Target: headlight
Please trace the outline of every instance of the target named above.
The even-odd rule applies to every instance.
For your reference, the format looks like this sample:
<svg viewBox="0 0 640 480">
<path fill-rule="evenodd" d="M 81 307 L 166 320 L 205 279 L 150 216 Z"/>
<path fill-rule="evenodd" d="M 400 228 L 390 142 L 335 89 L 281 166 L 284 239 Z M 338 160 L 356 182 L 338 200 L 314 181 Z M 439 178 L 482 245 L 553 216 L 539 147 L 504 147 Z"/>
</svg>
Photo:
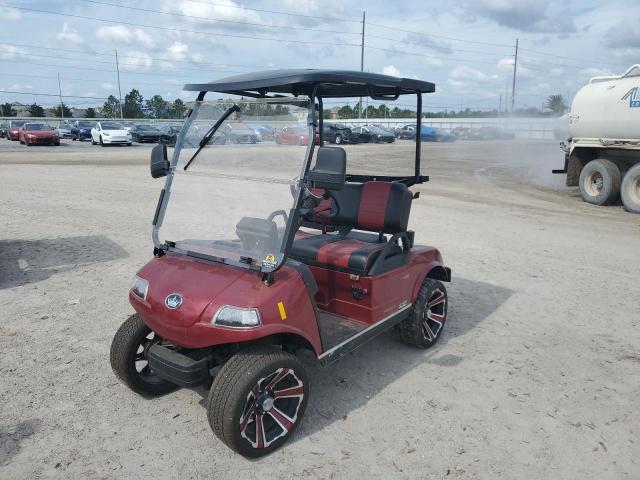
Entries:
<svg viewBox="0 0 640 480">
<path fill-rule="evenodd" d="M 212 323 L 217 325 L 240 328 L 247 328 L 259 326 L 261 322 L 260 314 L 258 310 L 254 308 L 242 308 L 225 305 L 218 310 L 212 319 Z"/>
<path fill-rule="evenodd" d="M 133 284 L 131 290 L 136 296 L 143 300 L 146 300 L 148 289 L 148 281 L 135 275 Z"/>
</svg>

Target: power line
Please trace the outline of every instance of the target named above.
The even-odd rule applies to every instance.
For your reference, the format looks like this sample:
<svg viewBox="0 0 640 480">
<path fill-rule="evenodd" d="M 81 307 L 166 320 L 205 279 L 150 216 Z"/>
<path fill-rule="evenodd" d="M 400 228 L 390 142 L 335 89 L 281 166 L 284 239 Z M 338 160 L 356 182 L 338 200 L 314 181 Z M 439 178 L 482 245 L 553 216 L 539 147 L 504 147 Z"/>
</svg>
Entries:
<svg viewBox="0 0 640 480">
<path fill-rule="evenodd" d="M 368 38 L 372 38 L 384 40 L 393 42 L 406 44 L 408 43 L 413 45 L 425 47 L 429 47 L 429 45 L 425 45 L 418 42 L 406 39 L 398 39 L 375 35 L 370 34 L 366 34 Z M 457 49 L 450 49 L 446 47 L 441 47 L 447 50 L 447 52 L 453 52 L 472 53 L 478 55 L 499 56 L 512 55 L 507 53 L 487 52 L 475 50 Z M 437 49 L 438 47 L 434 44 L 431 48 Z"/>
<path fill-rule="evenodd" d="M 541 55 L 558 58 L 563 59 L 582 61 L 589 62 L 593 62 L 593 59 L 586 59 L 582 58 L 565 56 L 534 50 L 527 48 L 520 48 L 520 50 L 538 54 Z M 613 63 L 597 61 L 596 63 L 604 65 L 619 66 L 624 66 L 627 64 Z"/>
<path fill-rule="evenodd" d="M 408 55 L 426 58 L 434 58 L 441 61 L 446 62 L 463 62 L 470 63 L 496 65 L 495 61 L 491 62 L 471 59 L 466 59 L 447 57 L 443 57 L 438 55 L 428 54 L 422 54 L 413 52 L 394 49 L 385 48 L 366 45 L 365 48 L 370 49 L 382 51 L 390 53 Z"/>
<path fill-rule="evenodd" d="M 60 16 L 68 18 L 75 18 L 95 21 L 119 25 L 131 26 L 135 27 L 194 34 L 217 37 L 235 38 L 268 41 L 290 43 L 333 46 L 360 47 L 360 44 L 308 41 L 271 37 L 263 37 L 222 33 L 216 33 L 172 27 L 142 24 L 101 18 L 68 13 L 55 12 L 27 7 L 18 7 L 6 4 L 0 3 L 0 7 L 50 15 Z"/>
<path fill-rule="evenodd" d="M 127 5 L 110 3 L 96 0 L 78 0 L 84 2 L 93 4 L 123 8 L 136 11 L 187 18 L 225 23 L 244 25 L 257 26 L 264 28 L 272 28 L 290 30 L 300 30 L 314 32 L 340 34 L 359 35 L 359 32 L 340 31 L 310 28 L 268 24 L 263 23 L 234 20 L 229 20 L 211 17 L 205 17 L 172 12 L 168 12 L 139 7 L 135 7 Z"/>
<path fill-rule="evenodd" d="M 107 97 L 80 96 L 78 95 L 61 95 L 57 93 L 43 93 L 25 92 L 4 90 L 0 89 L 0 94 L 6 93 L 11 94 L 27 95 L 40 96 L 51 97 L 74 98 L 88 99 L 101 100 L 107 100 Z"/>
<path fill-rule="evenodd" d="M 433 34 L 426 34 L 423 32 L 410 31 L 402 28 L 393 27 L 381 24 L 373 23 L 368 23 L 369 25 L 385 29 L 403 32 L 403 33 L 408 34 L 412 34 L 420 36 L 427 38 L 440 38 L 452 41 L 455 41 L 473 44 L 492 46 L 505 47 L 512 47 L 512 45 L 495 43 L 483 42 L 445 36 Z"/>
</svg>

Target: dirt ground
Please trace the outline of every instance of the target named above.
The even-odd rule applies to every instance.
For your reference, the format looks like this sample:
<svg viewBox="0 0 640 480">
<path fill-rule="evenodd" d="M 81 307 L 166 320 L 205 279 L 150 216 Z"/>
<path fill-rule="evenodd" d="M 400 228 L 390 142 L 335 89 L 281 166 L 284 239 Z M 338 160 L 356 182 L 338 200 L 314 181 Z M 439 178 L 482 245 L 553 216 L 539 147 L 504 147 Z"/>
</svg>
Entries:
<svg viewBox="0 0 640 480">
<path fill-rule="evenodd" d="M 453 271 L 448 322 L 440 344 L 428 351 L 412 350 L 390 331 L 332 366 L 320 368 L 308 354 L 303 359 L 310 372 L 312 393 L 302 427 L 284 448 L 261 460 L 249 461 L 231 452 L 210 431 L 203 406 L 206 390 L 185 390 L 154 400 L 143 400 L 121 385 L 111 371 L 108 355 L 113 333 L 132 311 L 126 296 L 134 273 L 151 257 L 150 225 L 161 184 L 148 176 L 149 146 L 105 149 L 69 142 L 60 147 L 28 148 L 0 139 L 0 479 L 73 478 L 259 478 L 574 479 L 640 479 L 640 216 L 624 212 L 621 206 L 599 208 L 582 202 L 576 189 L 567 188 L 548 171 L 561 165 L 562 155 L 553 142 L 464 142 L 424 145 L 423 158 L 430 182 L 419 187 L 422 196 L 413 203 L 411 222 L 418 242 L 438 246 Z M 371 167 L 387 168 L 396 156 L 412 154 L 412 141 L 391 145 L 355 145 Z"/>
</svg>

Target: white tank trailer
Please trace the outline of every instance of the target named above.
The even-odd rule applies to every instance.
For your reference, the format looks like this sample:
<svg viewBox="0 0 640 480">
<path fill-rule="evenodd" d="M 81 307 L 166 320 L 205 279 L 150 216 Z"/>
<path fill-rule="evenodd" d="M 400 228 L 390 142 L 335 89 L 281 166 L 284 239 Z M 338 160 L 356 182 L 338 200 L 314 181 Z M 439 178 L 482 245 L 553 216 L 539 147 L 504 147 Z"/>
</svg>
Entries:
<svg viewBox="0 0 640 480">
<path fill-rule="evenodd" d="M 578 91 L 573 101 L 569 118 L 570 139 L 560 144 L 565 154 L 565 164 L 563 169 L 552 171 L 558 174 L 566 174 L 566 186 L 578 186 L 583 200 L 596 205 L 605 205 L 619 202 L 621 197 L 624 206 L 629 212 L 640 213 L 640 64 L 635 64 L 620 76 L 594 77 Z"/>
</svg>

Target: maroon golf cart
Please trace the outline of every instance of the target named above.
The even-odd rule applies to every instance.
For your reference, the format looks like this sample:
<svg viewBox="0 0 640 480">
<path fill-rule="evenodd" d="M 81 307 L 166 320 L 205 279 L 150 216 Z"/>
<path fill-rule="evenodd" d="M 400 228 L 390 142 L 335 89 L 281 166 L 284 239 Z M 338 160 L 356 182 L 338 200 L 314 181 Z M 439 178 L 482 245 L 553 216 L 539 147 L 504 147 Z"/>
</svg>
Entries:
<svg viewBox="0 0 640 480">
<path fill-rule="evenodd" d="M 312 139 L 322 130 L 324 99 L 368 97 L 390 103 L 407 94 L 416 100 L 418 132 L 421 124 L 422 94 L 435 91 L 433 83 L 362 72 L 310 70 L 277 70 L 236 76 L 209 83 L 186 85 L 185 90 L 200 92 L 179 134 L 170 161 L 164 144 L 152 149 L 151 176 L 166 177 L 153 220 L 154 258 L 137 273 L 128 298 L 136 313 L 126 320 L 113 339 L 110 358 L 113 371 L 130 389 L 143 396 L 161 396 L 178 388 L 211 385 L 206 405 L 210 426 L 219 439 L 240 454 L 254 458 L 272 452 L 289 438 L 301 421 L 310 395 L 309 377 L 295 353 L 309 349 L 323 366 L 337 360 L 383 332 L 395 326 L 401 340 L 412 347 L 431 348 L 442 334 L 447 314 L 447 292 L 442 282 L 450 281 L 451 274 L 437 249 L 416 244 L 409 222 L 414 186 L 429 180 L 420 171 L 420 137 L 405 172 L 391 161 L 383 162 L 386 175 L 367 172 L 375 162 L 360 153 L 361 146 L 329 147 L 321 144 L 282 145 L 267 141 L 244 145 L 220 141 L 221 125 L 243 123 L 246 119 L 275 128 L 297 128 L 302 122 Z M 381 156 L 399 147 L 379 145 Z M 216 100 L 204 100 L 208 92 L 216 92 Z"/>
</svg>

